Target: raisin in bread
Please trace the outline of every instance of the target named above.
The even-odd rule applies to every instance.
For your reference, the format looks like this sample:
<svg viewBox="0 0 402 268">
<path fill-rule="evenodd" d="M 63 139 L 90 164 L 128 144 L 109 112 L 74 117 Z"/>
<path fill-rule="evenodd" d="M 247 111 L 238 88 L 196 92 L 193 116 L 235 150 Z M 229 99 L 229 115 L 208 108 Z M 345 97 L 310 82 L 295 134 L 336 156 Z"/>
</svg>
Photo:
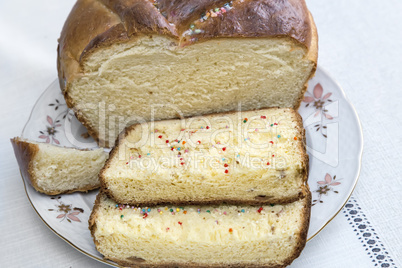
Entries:
<svg viewBox="0 0 402 268">
<path fill-rule="evenodd" d="M 102 149 L 92 150 L 82 150 L 71 148 L 65 148 L 43 143 L 39 143 L 16 137 L 11 140 L 14 150 L 21 172 L 25 178 L 29 179 L 33 187 L 39 192 L 50 195 L 54 195 L 79 191 L 84 192 L 94 189 L 99 188 L 100 185 L 98 175 L 108 156 Z"/>
<path fill-rule="evenodd" d="M 309 192 L 303 199 L 283 205 L 252 206 L 248 205 L 186 206 L 137 207 L 117 204 L 101 192 L 98 196 L 89 221 L 89 225 L 97 250 L 107 259 L 112 260 L 123 266 L 136 267 L 266 267 L 285 267 L 298 257 L 305 245 L 310 216 L 311 196 Z"/>
<path fill-rule="evenodd" d="M 66 21 L 59 40 L 58 57 L 59 80 L 68 106 L 74 109 L 77 117 L 87 128 L 89 132 L 102 146 L 112 147 L 116 137 L 124 127 L 142 121 L 169 119 L 236 110 L 240 102 L 244 110 L 272 107 L 291 107 L 296 109 L 300 104 L 309 79 L 315 73 L 317 58 L 317 30 L 304 0 L 235 0 L 231 1 L 201 0 L 182 1 L 172 0 L 139 0 L 133 1 L 115 0 L 78 0 Z"/>
<path fill-rule="evenodd" d="M 225 113 L 189 118 L 182 120 L 167 120 L 137 124 L 127 128 L 122 134 L 100 174 L 101 183 L 108 196 L 120 203 L 126 203 L 140 205 L 171 203 L 180 204 L 217 204 L 224 202 L 235 204 L 256 204 L 283 203 L 295 201 L 305 195 L 308 170 L 308 158 L 305 147 L 305 133 L 300 115 L 291 108 L 270 108 L 254 111 Z"/>
</svg>

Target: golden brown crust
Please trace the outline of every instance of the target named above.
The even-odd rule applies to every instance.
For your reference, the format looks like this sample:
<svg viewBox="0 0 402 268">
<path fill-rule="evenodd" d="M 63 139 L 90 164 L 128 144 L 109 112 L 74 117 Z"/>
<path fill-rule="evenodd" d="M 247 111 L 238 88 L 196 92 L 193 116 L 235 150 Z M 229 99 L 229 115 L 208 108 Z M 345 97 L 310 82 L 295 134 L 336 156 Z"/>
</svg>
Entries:
<svg viewBox="0 0 402 268">
<path fill-rule="evenodd" d="M 18 137 L 14 137 L 11 141 L 17 161 L 19 165 L 20 171 L 24 178 L 27 178 L 36 191 L 48 195 L 52 195 L 67 194 L 77 192 L 87 192 L 91 190 L 98 189 L 100 186 L 100 184 L 92 185 L 88 185 L 84 187 L 80 188 L 75 188 L 63 191 L 56 191 L 58 190 L 50 191 L 42 188 L 37 184 L 38 179 L 33 169 L 33 163 L 36 155 L 39 151 L 39 145 L 25 141 Z"/>
<path fill-rule="evenodd" d="M 272 37 L 285 36 L 290 37 L 306 47 L 310 47 L 312 36 L 310 15 L 304 0 L 292 0 L 278 1 L 274 0 L 242 1 L 233 1 L 232 9 L 221 15 L 199 23 L 203 13 L 210 9 L 220 7 L 229 1 L 201 0 L 182 1 L 178 0 L 161 0 L 155 1 L 155 5 L 149 0 L 78 0 L 69 15 L 62 30 L 59 45 L 60 68 L 66 72 L 61 72 L 67 80 L 71 80 L 70 74 L 77 72 L 76 66 L 70 70 L 70 60 L 74 60 L 82 66 L 81 58 L 93 48 L 104 46 L 128 40 L 142 34 L 161 34 L 173 37 L 180 43 L 184 33 L 193 24 L 201 31 L 196 37 L 196 42 L 212 38 L 231 37 Z"/>
<path fill-rule="evenodd" d="M 189 45 L 215 38 L 274 37 L 288 37 L 308 49 L 308 59 L 313 62 L 314 67 L 310 77 L 314 74 L 317 61 L 317 34 L 314 22 L 303 0 L 287 0 L 283 1 L 271 0 L 259 0 L 233 1 L 233 8 L 220 16 L 201 22 L 199 20 L 203 12 L 212 8 L 219 7 L 230 1 L 224 0 L 190 0 L 186 1 L 176 0 L 157 0 L 154 6 L 149 0 L 78 0 L 66 21 L 59 40 L 57 65 L 60 85 L 64 93 L 68 107 L 74 109 L 77 118 L 88 129 L 88 133 L 103 147 L 110 147 L 114 145 L 102 139 L 98 132 L 82 114 L 72 99 L 68 95 L 70 84 L 74 79 L 84 74 L 83 65 L 86 60 L 93 52 L 102 47 L 108 47 L 114 44 L 132 41 L 142 35 L 161 34 L 172 38 L 172 42 L 183 45 Z M 202 32 L 193 36 L 182 35 L 189 28 L 192 23 Z M 306 84 L 293 108 L 298 109 L 307 87 L 308 78 Z"/>
<path fill-rule="evenodd" d="M 32 171 L 33 167 L 32 161 L 39 150 L 39 146 L 37 144 L 33 144 L 25 142 L 16 137 L 10 140 L 12 144 L 16 158 L 20 168 L 21 174 L 22 172 L 23 177 L 28 178 L 32 186 L 38 191 L 43 192 L 43 190 L 38 187 L 35 177 Z"/>
<path fill-rule="evenodd" d="M 109 157 L 99 174 L 99 178 L 101 187 L 106 195 L 113 200 L 118 203 L 142 206 L 147 205 L 149 206 L 171 204 L 184 205 L 211 205 L 223 203 L 234 204 L 260 205 L 267 204 L 282 204 L 291 203 L 305 197 L 305 194 L 308 189 L 307 183 L 309 171 L 309 157 L 306 148 L 306 137 L 302 119 L 299 113 L 291 108 L 286 108 L 286 110 L 293 114 L 297 124 L 296 128 L 301 137 L 301 141 L 296 151 L 301 152 L 302 156 L 302 168 L 299 172 L 303 175 L 303 180 L 307 188 L 300 191 L 298 195 L 290 196 L 283 198 L 268 197 L 252 200 L 235 200 L 223 199 L 203 200 L 181 201 L 167 200 L 162 197 L 159 199 L 155 199 L 150 202 L 139 202 L 136 200 L 123 200 L 114 195 L 112 191 L 109 190 L 104 176 L 104 172 L 111 167 L 111 162 L 116 156 L 123 141 L 131 131 L 132 131 L 141 124 L 135 124 L 125 128 L 116 139 L 115 146 L 109 153 Z M 217 114 L 211 114 L 217 116 L 230 115 L 238 112 L 224 112 Z M 276 108 L 269 108 L 270 110 L 275 109 L 283 109 L 275 107 Z M 244 113 L 248 111 L 240 111 Z M 163 120 L 166 121 L 173 121 L 171 120 Z"/>
<path fill-rule="evenodd" d="M 208 267 L 212 268 L 217 267 L 255 267 L 276 268 L 280 268 L 285 267 L 291 264 L 295 259 L 299 257 L 306 244 L 310 220 L 311 210 L 311 193 L 307 186 L 304 190 L 304 194 L 305 202 L 302 214 L 303 216 L 301 226 L 301 230 L 299 235 L 297 239 L 298 241 L 293 253 L 284 261 L 282 265 L 274 264 L 262 264 L 258 265 L 254 264 L 243 264 L 219 265 L 215 265 L 213 264 L 209 265 L 193 263 L 169 263 L 151 264 L 147 264 L 145 260 L 139 258 L 130 262 L 126 260 L 121 260 L 113 258 L 104 258 L 115 262 L 122 266 L 127 267 L 131 267 L 148 268 L 153 267 L 157 268 L 162 267 Z M 97 212 L 100 206 L 101 198 L 105 198 L 105 194 L 101 191 L 97 196 L 92 212 L 89 219 L 89 228 L 95 244 L 96 248 L 97 248 L 99 244 L 95 237 Z"/>
</svg>

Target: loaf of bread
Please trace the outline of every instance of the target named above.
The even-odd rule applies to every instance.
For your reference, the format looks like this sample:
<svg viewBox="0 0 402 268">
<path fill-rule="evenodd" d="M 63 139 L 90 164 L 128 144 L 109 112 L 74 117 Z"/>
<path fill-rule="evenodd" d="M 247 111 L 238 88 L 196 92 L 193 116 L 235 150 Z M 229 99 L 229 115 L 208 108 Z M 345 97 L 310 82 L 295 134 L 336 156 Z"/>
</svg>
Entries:
<svg viewBox="0 0 402 268">
<path fill-rule="evenodd" d="M 237 110 L 241 106 L 243 110 L 248 110 L 272 107 L 291 107 L 296 109 L 300 104 L 309 79 L 315 73 L 317 58 L 317 31 L 313 20 L 303 0 L 246 0 L 242 1 L 190 0 L 186 1 L 170 0 L 135 0 L 131 1 L 115 0 L 78 0 L 66 21 L 59 40 L 58 55 L 58 67 L 60 84 L 69 107 L 74 109 L 76 116 L 87 128 L 90 134 L 104 147 L 113 146 L 116 137 L 125 127 L 143 121 L 168 119 Z"/>
<path fill-rule="evenodd" d="M 49 195 L 55 195 L 65 193 L 70 193 L 78 191 L 83 192 L 98 188 L 100 185 L 98 175 L 108 156 L 102 149 L 92 150 L 82 150 L 70 148 L 65 148 L 43 143 L 39 143 L 16 137 L 11 140 L 21 173 L 30 180 L 32 186 L 39 192 Z"/>
<path fill-rule="evenodd" d="M 108 198 L 101 192 L 98 196 L 89 221 L 89 225 L 97 250 L 107 259 L 114 261 L 123 266 L 150 267 L 282 267 L 288 265 L 298 256 L 305 245 L 310 215 L 311 197 L 309 192 L 304 198 L 292 203 L 284 205 L 251 206 L 247 205 L 185 206 L 138 207 L 126 205 L 120 205 Z"/>
<path fill-rule="evenodd" d="M 270 108 L 256 111 L 234 112 L 196 117 L 181 120 L 175 119 L 139 124 L 126 128 L 100 174 L 102 186 L 108 195 L 117 202 L 137 205 L 162 204 L 168 203 L 181 204 L 217 204 L 224 202 L 235 204 L 255 204 L 284 203 L 295 201 L 304 195 L 308 171 L 308 155 L 306 154 L 304 129 L 300 115 L 291 108 Z"/>
</svg>

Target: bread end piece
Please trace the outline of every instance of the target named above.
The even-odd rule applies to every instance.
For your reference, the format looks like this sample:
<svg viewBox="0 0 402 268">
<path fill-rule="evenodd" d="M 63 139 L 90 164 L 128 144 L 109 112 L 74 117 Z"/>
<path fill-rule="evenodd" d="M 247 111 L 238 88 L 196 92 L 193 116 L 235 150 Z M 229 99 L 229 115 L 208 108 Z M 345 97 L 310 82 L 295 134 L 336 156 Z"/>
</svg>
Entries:
<svg viewBox="0 0 402 268">
<path fill-rule="evenodd" d="M 65 148 L 43 143 L 32 142 L 19 137 L 11 139 L 15 155 L 22 174 L 38 192 L 50 195 L 66 194 L 76 192 L 86 192 L 100 187 L 98 176 L 99 171 L 103 166 L 108 156 L 102 149 L 94 150 L 82 150 L 71 148 Z"/>
</svg>

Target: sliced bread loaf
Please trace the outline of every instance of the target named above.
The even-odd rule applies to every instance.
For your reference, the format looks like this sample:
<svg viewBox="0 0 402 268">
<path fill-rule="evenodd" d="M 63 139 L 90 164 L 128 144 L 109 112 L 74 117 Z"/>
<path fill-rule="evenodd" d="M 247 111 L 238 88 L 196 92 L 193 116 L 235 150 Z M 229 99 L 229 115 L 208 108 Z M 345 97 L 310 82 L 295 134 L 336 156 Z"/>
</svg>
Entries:
<svg viewBox="0 0 402 268">
<path fill-rule="evenodd" d="M 240 102 L 246 110 L 270 107 L 298 107 L 303 97 L 308 80 L 314 74 L 317 60 L 317 30 L 304 0 L 247 0 L 237 1 L 196 0 L 186 1 L 162 0 L 149 1 L 145 0 L 128 1 L 120 0 L 78 0 L 66 21 L 59 40 L 58 57 L 59 80 L 69 107 L 74 109 L 77 117 L 87 128 L 91 135 L 104 146 L 112 147 L 116 137 L 123 128 L 135 122 L 176 118 L 236 110 Z"/>
<path fill-rule="evenodd" d="M 142 205 L 170 203 L 181 204 L 217 204 L 228 201 L 232 204 L 256 204 L 283 203 L 295 201 L 304 195 L 308 171 L 308 155 L 306 154 L 304 129 L 300 115 L 292 109 L 284 108 L 273 108 L 254 111 L 225 113 L 185 119 L 150 122 L 131 126 L 124 131 L 100 175 L 102 185 L 109 197 L 120 203 Z"/>
<path fill-rule="evenodd" d="M 50 195 L 54 195 L 79 191 L 83 192 L 94 189 L 99 188 L 100 185 L 98 175 L 108 156 L 102 149 L 92 150 L 82 150 L 71 148 L 64 148 L 44 143 L 40 143 L 26 140 L 18 137 L 11 140 L 20 169 L 25 178 L 29 179 L 33 187 L 39 192 Z"/>
<path fill-rule="evenodd" d="M 117 204 L 101 192 L 98 196 L 89 221 L 89 225 L 97 250 L 106 258 L 114 261 L 123 266 L 138 267 L 268 267 L 285 267 L 298 257 L 305 245 L 310 216 L 311 194 L 307 194 L 304 198 L 292 203 L 283 205 L 251 206 L 247 205 L 189 206 L 179 207 L 175 206 L 159 207 L 138 207 Z"/>
</svg>

